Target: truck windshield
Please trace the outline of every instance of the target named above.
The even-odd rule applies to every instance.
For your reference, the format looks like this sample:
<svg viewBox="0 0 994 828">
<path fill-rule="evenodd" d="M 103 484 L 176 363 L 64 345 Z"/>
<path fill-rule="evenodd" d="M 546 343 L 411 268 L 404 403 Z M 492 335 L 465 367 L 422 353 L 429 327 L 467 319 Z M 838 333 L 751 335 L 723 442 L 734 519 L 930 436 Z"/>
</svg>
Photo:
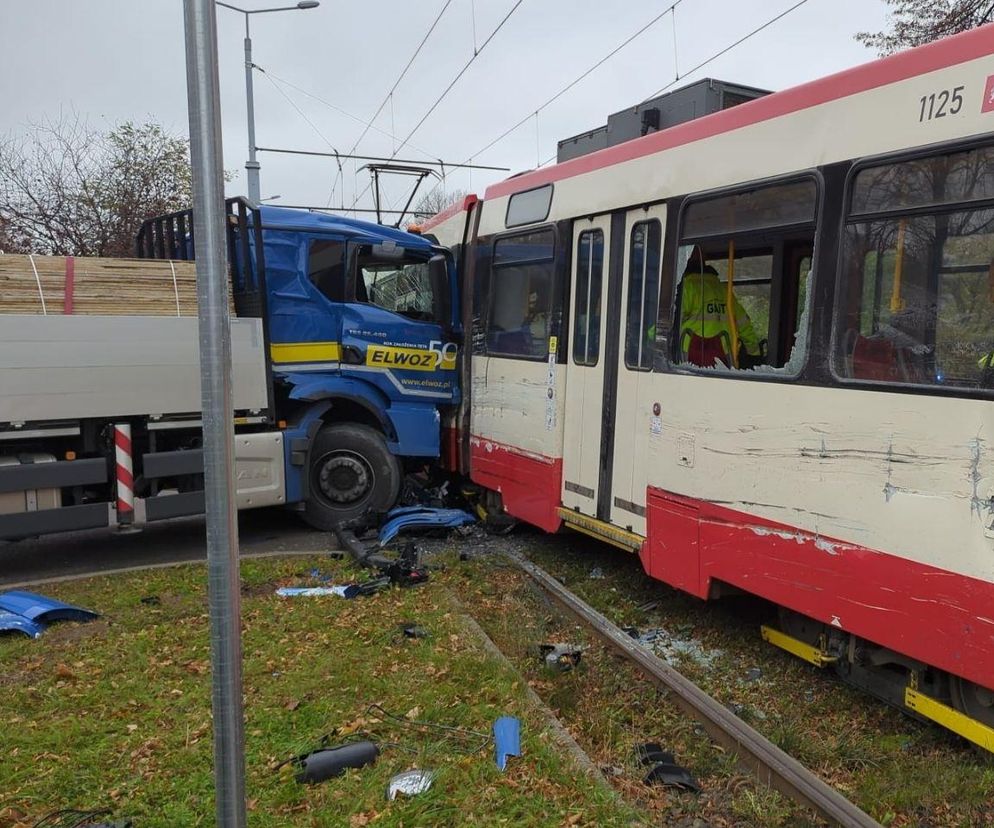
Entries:
<svg viewBox="0 0 994 828">
<path fill-rule="evenodd" d="M 413 258 L 409 255 L 402 259 L 391 261 L 379 259 L 360 251 L 356 284 L 356 301 L 369 303 L 414 320 L 436 322 L 444 325 L 447 293 L 447 276 L 444 256 L 427 258 Z"/>
</svg>

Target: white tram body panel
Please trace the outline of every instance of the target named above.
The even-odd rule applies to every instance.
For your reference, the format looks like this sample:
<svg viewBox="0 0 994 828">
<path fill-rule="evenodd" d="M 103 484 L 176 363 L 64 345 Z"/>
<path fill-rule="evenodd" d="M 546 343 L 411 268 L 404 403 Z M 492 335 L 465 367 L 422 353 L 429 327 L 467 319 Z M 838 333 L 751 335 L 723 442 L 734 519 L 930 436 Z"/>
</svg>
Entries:
<svg viewBox="0 0 994 828">
<path fill-rule="evenodd" d="M 703 598 L 720 593 L 720 584 L 740 588 L 981 688 L 994 688 L 994 405 L 984 388 L 942 386 L 938 372 L 924 385 L 838 371 L 843 337 L 875 341 L 879 315 L 897 321 L 908 305 L 901 284 L 906 232 L 911 260 L 917 216 L 940 223 L 994 209 L 994 189 L 974 203 L 924 205 L 860 219 L 855 203 L 859 172 L 994 148 L 994 26 L 990 26 L 511 179 L 488 188 L 472 239 L 478 267 L 490 268 L 489 309 L 477 321 L 483 346 L 473 358 L 470 429 L 473 479 L 502 493 L 509 513 L 551 531 L 579 516 L 634 537 L 648 573 Z M 676 319 L 680 274 L 692 247 L 719 265 L 717 234 L 695 242 L 688 218 L 693 207 L 780 185 L 798 181 L 818 192 L 809 220 L 752 232 L 728 230 L 728 271 L 741 266 L 747 295 L 761 237 L 773 252 L 769 292 L 783 288 L 778 362 L 748 372 L 677 364 L 687 332 Z M 499 245 L 524 242 L 544 228 L 554 231 L 561 317 L 552 327 L 548 361 L 490 351 L 490 325 L 502 286 Z M 994 235 L 981 228 L 943 235 L 933 278 L 961 278 L 952 253 L 965 247 L 989 257 L 960 269 L 978 284 L 990 264 L 990 293 L 982 299 L 994 307 Z M 633 295 L 646 296 L 647 235 L 636 245 L 637 226 L 662 234 L 658 315 L 631 336 Z M 897 234 L 897 265 L 880 250 L 854 264 L 859 234 L 888 230 Z M 548 190 L 548 209 L 529 222 L 511 223 L 516 196 L 535 201 Z M 874 318 L 864 312 L 872 265 L 877 275 Z M 840 319 L 867 314 L 866 329 L 843 330 Z M 654 341 L 655 361 L 644 362 L 641 348 Z M 885 269 L 890 299 L 879 295 Z M 957 357 L 967 366 L 979 353 Z M 590 354 L 593 337 L 604 347 Z"/>
</svg>

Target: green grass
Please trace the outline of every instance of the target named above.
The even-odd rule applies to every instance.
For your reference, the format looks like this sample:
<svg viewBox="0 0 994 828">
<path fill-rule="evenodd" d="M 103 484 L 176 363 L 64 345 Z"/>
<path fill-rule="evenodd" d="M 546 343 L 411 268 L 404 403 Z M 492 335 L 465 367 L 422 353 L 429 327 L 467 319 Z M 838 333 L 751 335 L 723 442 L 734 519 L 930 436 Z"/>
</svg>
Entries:
<svg viewBox="0 0 994 828">
<path fill-rule="evenodd" d="M 632 825 L 638 815 L 607 789 L 589 784 L 548 734 L 542 714 L 528 704 L 519 675 L 483 652 L 445 596 L 444 576 L 423 587 L 349 601 L 336 598 L 279 599 L 272 592 L 278 583 L 310 583 L 304 575 L 316 564 L 339 579 L 357 577 L 342 562 L 297 559 L 242 562 L 242 597 L 247 785 L 251 826 Z M 50 595 L 101 611 L 102 619 L 89 625 L 55 624 L 39 639 L 0 638 L 0 756 L 0 828 L 31 823 L 48 811 L 66 807 L 110 807 L 144 826 L 192 826 L 213 824 L 213 797 L 209 634 L 204 567 L 190 566 L 60 584 L 45 590 Z M 316 746 L 319 736 L 338 730 L 331 742 L 369 731 L 377 741 L 401 743 L 413 752 L 387 747 L 375 765 L 311 787 L 294 782 L 288 770 L 273 770 L 278 761 Z M 466 755 L 464 744 L 378 720 L 367 708 L 373 702 L 404 716 L 488 732 L 497 715 L 519 715 L 523 724 L 523 757 L 510 760 L 508 773 L 497 772 L 490 747 Z M 387 803 L 384 792 L 391 775 L 413 767 L 428 767 L 439 773 L 431 791 L 414 798 Z M 409 640 L 395 634 L 397 623 L 414 620 L 432 633 L 428 640 Z M 159 603 L 141 603 L 140 598 L 153 595 Z"/>
<path fill-rule="evenodd" d="M 994 765 L 938 725 L 924 724 L 839 681 L 831 672 L 818 670 L 761 641 L 759 624 L 776 620 L 766 605 L 751 599 L 737 598 L 705 603 L 644 576 L 637 558 L 574 534 L 554 538 L 530 537 L 525 547 L 530 557 L 616 623 L 663 628 L 691 635 L 706 648 L 724 652 L 709 667 L 684 659 L 680 671 L 719 701 L 734 706 L 751 725 L 816 772 L 881 822 L 902 826 L 994 826 Z M 760 668 L 762 677 L 752 682 L 744 679 L 749 668 Z M 649 600 L 659 601 L 656 609 L 642 612 L 637 608 Z M 737 798 L 733 810 L 744 816 L 748 804 Z M 588 578 L 594 566 L 602 568 L 604 579 Z M 779 824 L 773 807 L 768 821 L 746 824 Z"/>
</svg>

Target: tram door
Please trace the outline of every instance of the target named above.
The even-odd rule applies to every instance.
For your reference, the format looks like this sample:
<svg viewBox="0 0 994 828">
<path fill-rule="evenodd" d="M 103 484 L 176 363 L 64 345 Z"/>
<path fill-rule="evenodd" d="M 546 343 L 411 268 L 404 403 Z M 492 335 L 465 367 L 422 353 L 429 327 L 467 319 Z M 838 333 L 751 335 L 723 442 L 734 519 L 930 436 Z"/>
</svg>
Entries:
<svg viewBox="0 0 994 828">
<path fill-rule="evenodd" d="M 576 221 L 573 228 L 568 354 L 564 414 L 563 481 L 562 503 L 565 507 L 593 517 L 607 517 L 598 515 L 598 499 L 601 489 L 602 465 L 602 427 L 604 419 L 604 390 L 608 364 L 605 354 L 608 335 L 611 234 L 612 224 L 610 214 Z"/>
<path fill-rule="evenodd" d="M 666 223 L 666 205 L 661 204 L 629 211 L 625 218 L 624 254 L 621 277 L 620 346 L 617 355 L 617 389 L 615 411 L 610 522 L 644 536 L 646 532 L 646 494 L 648 478 L 648 447 L 654 419 L 652 409 L 654 397 L 649 386 L 655 346 L 664 231 Z"/>
</svg>

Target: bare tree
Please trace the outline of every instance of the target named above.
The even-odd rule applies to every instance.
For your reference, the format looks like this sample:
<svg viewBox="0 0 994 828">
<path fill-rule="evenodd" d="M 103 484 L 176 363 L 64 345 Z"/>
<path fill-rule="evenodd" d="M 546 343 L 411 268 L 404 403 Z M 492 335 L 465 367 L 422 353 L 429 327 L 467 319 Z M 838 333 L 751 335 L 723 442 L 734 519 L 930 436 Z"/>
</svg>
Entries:
<svg viewBox="0 0 994 828">
<path fill-rule="evenodd" d="M 33 124 L 25 135 L 0 138 L 0 229 L 15 249 L 58 255 L 133 256 L 134 238 L 142 221 L 147 217 L 188 207 L 192 198 L 187 140 L 167 133 L 159 124 L 124 122 L 103 135 L 94 131 L 79 116 L 64 116 L 58 120 Z"/>
<path fill-rule="evenodd" d="M 440 187 L 425 193 L 417 202 L 413 211 L 413 217 L 415 221 L 423 221 L 441 212 L 450 206 L 463 200 L 468 193 L 464 190 L 459 189 L 447 191 Z"/>
<path fill-rule="evenodd" d="M 884 0 L 892 9 L 889 19 L 890 30 L 875 32 L 863 32 L 856 34 L 856 40 L 871 48 L 876 49 L 881 57 L 980 26 L 991 19 L 994 9 L 993 0 Z"/>
</svg>

